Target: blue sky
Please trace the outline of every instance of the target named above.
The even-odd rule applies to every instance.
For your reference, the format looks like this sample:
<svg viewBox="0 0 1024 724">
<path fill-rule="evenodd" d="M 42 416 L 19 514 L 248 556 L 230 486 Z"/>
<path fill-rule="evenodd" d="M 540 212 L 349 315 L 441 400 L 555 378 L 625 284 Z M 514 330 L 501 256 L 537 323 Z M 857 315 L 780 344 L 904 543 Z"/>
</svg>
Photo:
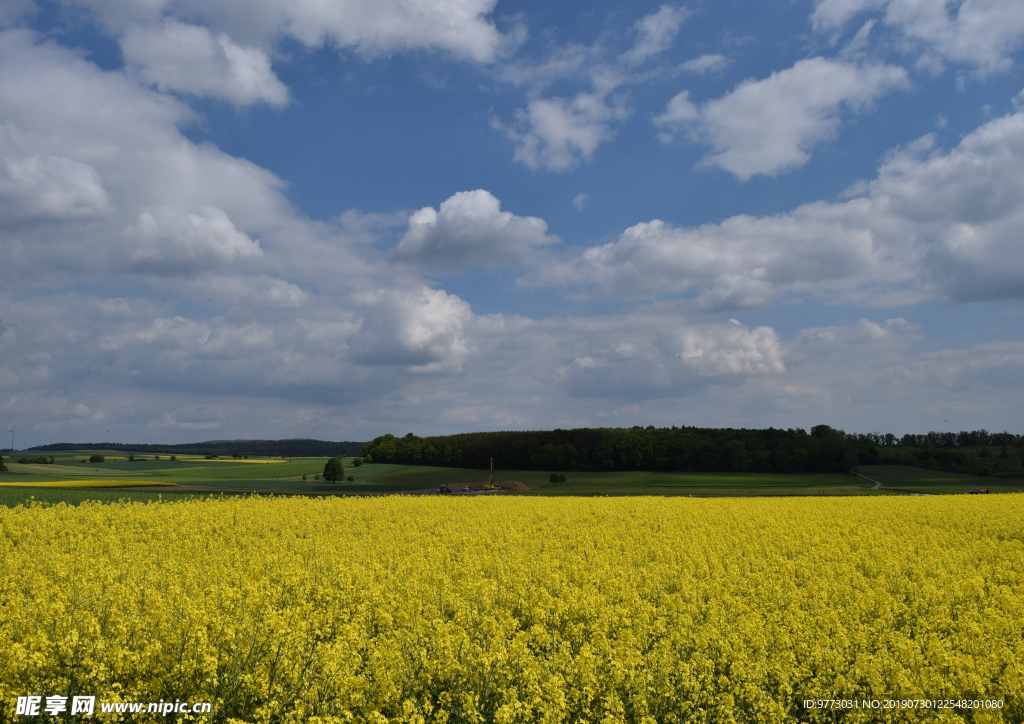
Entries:
<svg viewBox="0 0 1024 724">
<path fill-rule="evenodd" d="M 805 428 L 820 422 L 859 432 L 979 428 L 1020 432 L 1024 329 L 1024 6 L 1012 0 L 816 0 L 782 3 L 568 3 L 341 0 L 16 0 L 0 10 L 0 399 L 5 429 L 17 424 L 19 447 L 57 441 L 164 441 L 256 437 L 367 439 L 379 434 L 646 424 Z"/>
</svg>

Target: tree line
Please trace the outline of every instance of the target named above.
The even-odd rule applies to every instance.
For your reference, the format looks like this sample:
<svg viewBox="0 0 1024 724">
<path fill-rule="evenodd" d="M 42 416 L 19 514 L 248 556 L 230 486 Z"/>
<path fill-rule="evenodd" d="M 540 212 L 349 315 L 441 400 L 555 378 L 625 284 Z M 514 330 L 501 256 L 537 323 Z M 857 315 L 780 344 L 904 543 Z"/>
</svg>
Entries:
<svg viewBox="0 0 1024 724">
<path fill-rule="evenodd" d="M 899 464 L 984 475 L 1020 475 L 1022 468 L 1022 438 L 1018 435 L 983 431 L 913 435 L 852 434 L 820 424 L 807 431 L 798 428 L 757 430 L 684 427 L 583 428 L 570 430 L 481 432 L 443 436 L 383 435 L 366 444 L 359 453 L 369 462 L 487 468 L 493 456 L 497 468 L 560 471 L 623 471 L 630 470 L 728 472 L 838 472 L 869 464 Z M 932 441 L 951 442 L 952 448 L 940 447 Z"/>
<path fill-rule="evenodd" d="M 365 442 L 344 441 L 336 442 L 307 439 L 286 439 L 282 440 L 260 440 L 214 441 L 178 444 L 73 443 L 58 443 L 33 447 L 28 450 L 41 451 L 105 450 L 153 453 L 169 453 L 193 455 L 240 456 L 246 455 L 268 457 L 327 457 L 356 455 L 363 446 Z"/>
</svg>

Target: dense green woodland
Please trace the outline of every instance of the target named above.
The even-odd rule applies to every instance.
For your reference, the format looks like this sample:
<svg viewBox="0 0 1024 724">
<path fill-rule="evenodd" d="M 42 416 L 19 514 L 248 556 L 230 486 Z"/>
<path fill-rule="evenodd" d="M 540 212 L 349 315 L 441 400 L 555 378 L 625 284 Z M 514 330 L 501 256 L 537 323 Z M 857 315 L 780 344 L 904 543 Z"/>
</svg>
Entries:
<svg viewBox="0 0 1024 724">
<path fill-rule="evenodd" d="M 307 457 L 327 457 L 356 454 L 365 443 L 344 441 L 335 442 L 307 439 L 287 439 L 283 440 L 258 440 L 214 441 L 194 443 L 165 445 L 157 444 L 89 443 L 58 443 L 34 447 L 28 449 L 42 451 L 105 450 L 192 455 L 209 455 L 228 456 L 239 455 L 262 456 Z"/>
<path fill-rule="evenodd" d="M 710 429 L 690 427 L 676 428 L 606 428 L 541 431 L 484 432 L 420 438 L 411 433 L 401 438 L 388 434 L 366 444 L 360 452 L 368 461 L 477 468 L 488 468 L 492 457 L 496 468 L 571 471 L 611 471 L 616 470 L 758 472 L 839 472 L 864 464 L 901 464 L 981 475 L 1020 476 L 1024 471 L 1022 436 L 984 431 L 914 435 L 849 434 L 821 424 L 807 432 L 802 429 Z"/>
</svg>

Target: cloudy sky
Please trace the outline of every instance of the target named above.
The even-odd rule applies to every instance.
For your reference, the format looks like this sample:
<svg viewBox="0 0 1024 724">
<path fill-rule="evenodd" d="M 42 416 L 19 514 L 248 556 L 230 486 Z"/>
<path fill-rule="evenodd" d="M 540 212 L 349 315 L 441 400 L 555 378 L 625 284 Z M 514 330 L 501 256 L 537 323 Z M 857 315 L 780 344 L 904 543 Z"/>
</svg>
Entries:
<svg viewBox="0 0 1024 724">
<path fill-rule="evenodd" d="M 0 19 L 0 428 L 17 427 L 16 447 L 62 441 L 170 442 L 257 437 L 367 440 L 378 434 L 649 424 L 750 427 L 831 425 L 851 431 L 913 432 L 983 428 L 1024 432 L 1024 5 L 1018 0 L 845 0 L 544 3 L 515 0 L 4 0 Z"/>
</svg>

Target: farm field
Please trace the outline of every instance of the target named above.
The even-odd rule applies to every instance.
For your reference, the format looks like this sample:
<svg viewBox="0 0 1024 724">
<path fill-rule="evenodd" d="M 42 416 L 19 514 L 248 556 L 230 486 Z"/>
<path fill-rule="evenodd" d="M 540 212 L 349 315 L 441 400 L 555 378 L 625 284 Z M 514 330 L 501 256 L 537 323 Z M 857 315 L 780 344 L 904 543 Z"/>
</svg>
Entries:
<svg viewBox="0 0 1024 724">
<path fill-rule="evenodd" d="M 55 458 L 54 464 L 22 464 L 6 461 L 10 472 L 0 473 L 0 504 L 15 504 L 29 499 L 28 489 L 38 490 L 38 484 L 52 483 L 77 488 L 84 486 L 133 488 L 156 485 L 170 485 L 164 492 L 170 495 L 209 491 L 240 492 L 354 494 L 376 494 L 431 490 L 445 484 L 458 490 L 464 485 L 485 483 L 489 472 L 483 470 L 391 464 L 365 464 L 357 468 L 347 459 L 344 480 L 334 483 L 313 479 L 323 468 L 326 458 L 257 458 L 245 460 L 207 460 L 193 456 L 177 460 L 144 458 L 130 463 L 124 455 L 102 463 L 81 463 L 82 453 Z M 717 496 L 864 496 L 920 494 L 955 494 L 986 485 L 994 492 L 1024 491 L 1024 481 L 959 475 L 903 466 L 861 466 L 862 478 L 848 474 L 800 473 L 569 472 L 565 484 L 551 485 L 548 471 L 496 470 L 495 481 L 518 481 L 532 489 L 508 494 L 540 496 L 661 495 Z M 881 481 L 883 487 L 874 490 L 872 481 Z M 47 495 L 46 500 L 57 501 L 60 495 Z"/>
<path fill-rule="evenodd" d="M 882 483 L 883 487 L 913 492 L 935 494 L 964 493 L 971 489 L 987 486 L 992 493 L 1024 491 L 1024 480 L 1002 478 L 987 476 L 975 476 L 906 466 L 888 465 L 863 466 L 859 469 L 862 475 Z"/>
<path fill-rule="evenodd" d="M 16 696 L 85 693 L 101 701 L 211 701 L 213 722 L 736 722 L 1021 722 L 1024 718 L 1024 495 L 981 496 L 712 499 L 672 498 L 403 497 L 297 498 L 241 497 L 154 503 L 0 508 L 0 707 L 0 720 L 13 720 Z M 999 705 L 975 710 L 807 711 L 805 699 L 997 701 Z"/>
</svg>

